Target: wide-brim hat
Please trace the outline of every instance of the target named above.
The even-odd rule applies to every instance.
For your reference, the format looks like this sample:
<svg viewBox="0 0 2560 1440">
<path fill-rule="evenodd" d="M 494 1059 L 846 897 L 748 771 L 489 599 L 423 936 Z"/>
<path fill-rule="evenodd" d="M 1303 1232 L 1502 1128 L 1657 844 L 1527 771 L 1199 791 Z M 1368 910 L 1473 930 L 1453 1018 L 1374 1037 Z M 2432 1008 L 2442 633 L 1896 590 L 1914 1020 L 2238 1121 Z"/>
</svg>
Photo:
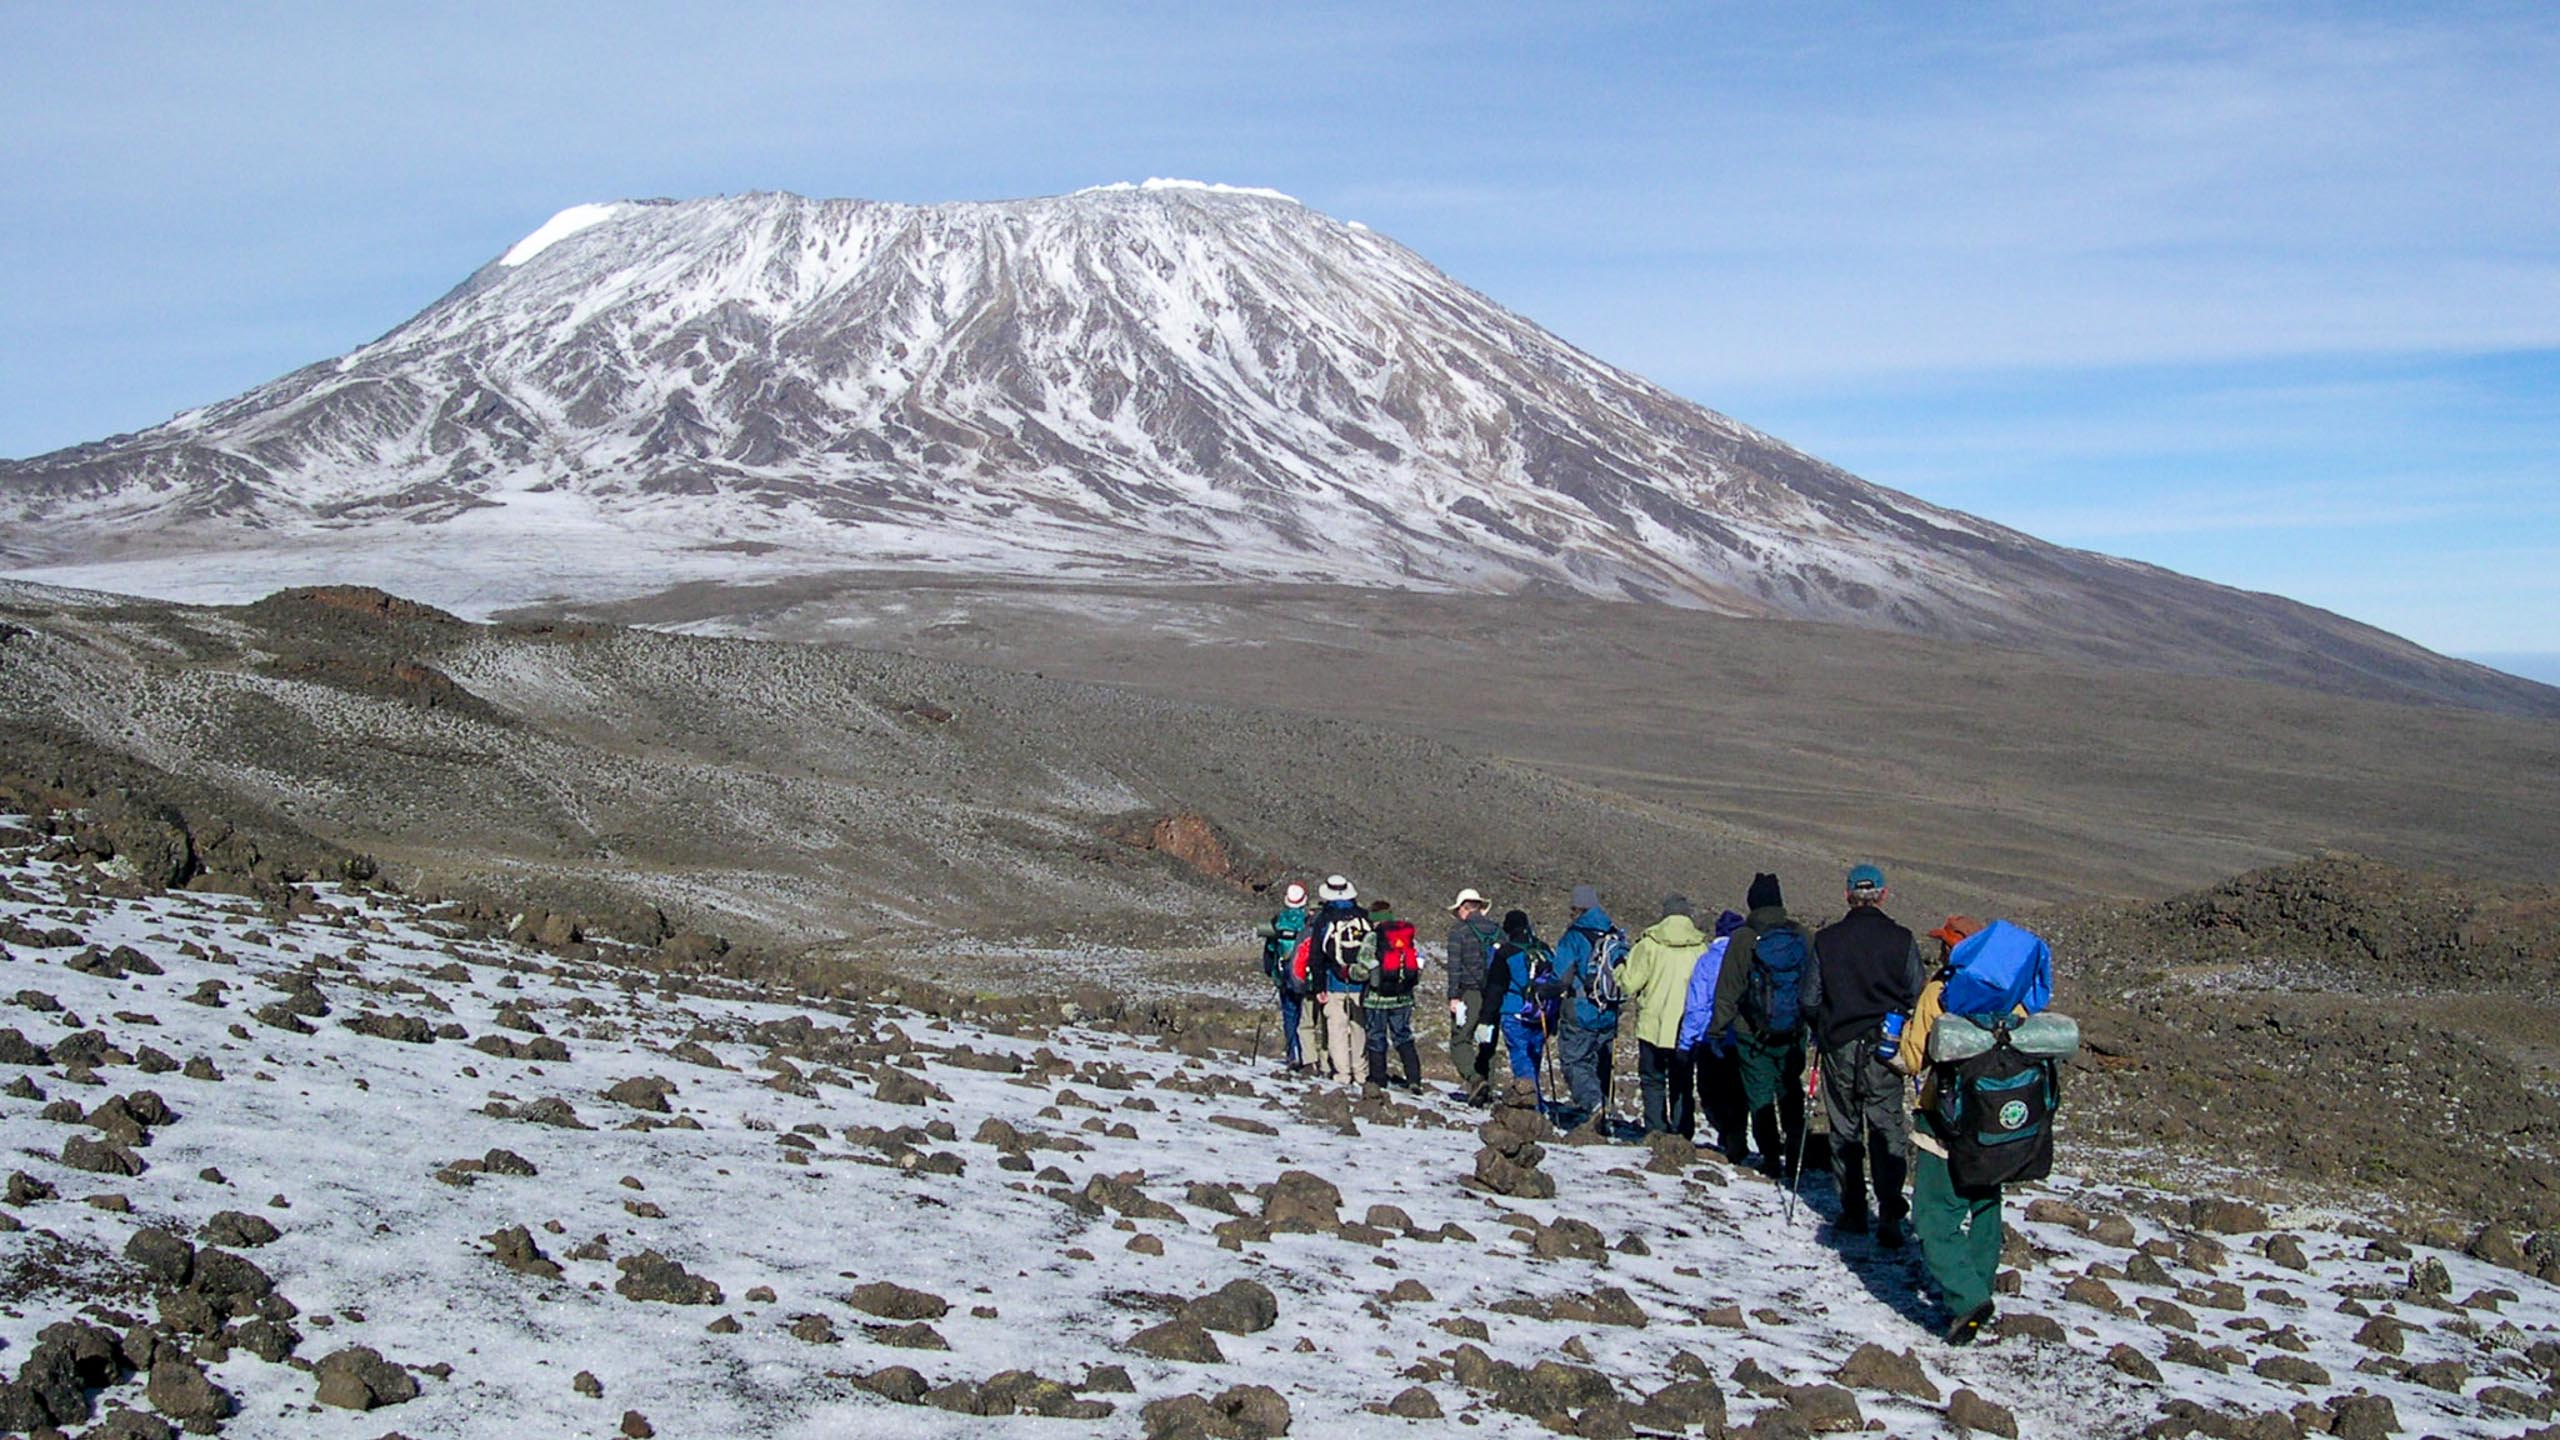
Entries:
<svg viewBox="0 0 2560 1440">
<path fill-rule="evenodd" d="M 1469 887 L 1461 889 L 1446 908 L 1453 913 L 1471 903 L 1480 905 L 1487 904 L 1482 895 L 1474 888 Z"/>
<path fill-rule="evenodd" d="M 1318 891 L 1318 898 L 1327 902 L 1356 900 L 1359 896 L 1356 888 L 1346 877 L 1337 874 L 1328 877 Z"/>
</svg>

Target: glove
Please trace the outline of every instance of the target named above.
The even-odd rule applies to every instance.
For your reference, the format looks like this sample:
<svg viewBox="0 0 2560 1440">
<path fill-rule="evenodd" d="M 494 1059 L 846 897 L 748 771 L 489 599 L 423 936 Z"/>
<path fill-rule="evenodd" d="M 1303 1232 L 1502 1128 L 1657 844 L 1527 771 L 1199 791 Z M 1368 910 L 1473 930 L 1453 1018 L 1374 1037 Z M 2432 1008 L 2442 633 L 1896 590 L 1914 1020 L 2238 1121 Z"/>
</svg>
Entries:
<svg viewBox="0 0 2560 1440">
<path fill-rule="evenodd" d="M 1489 1024 L 1483 1024 L 1475 1028 L 1474 1039 L 1477 1044 L 1484 1045 L 1492 1043 L 1494 1036 L 1495 1027 Z"/>
<path fill-rule="evenodd" d="M 1449 1004 L 1449 1011 L 1453 1021 L 1463 1018 L 1466 1008 L 1465 1002 L 1460 999 L 1450 999 Z"/>
</svg>

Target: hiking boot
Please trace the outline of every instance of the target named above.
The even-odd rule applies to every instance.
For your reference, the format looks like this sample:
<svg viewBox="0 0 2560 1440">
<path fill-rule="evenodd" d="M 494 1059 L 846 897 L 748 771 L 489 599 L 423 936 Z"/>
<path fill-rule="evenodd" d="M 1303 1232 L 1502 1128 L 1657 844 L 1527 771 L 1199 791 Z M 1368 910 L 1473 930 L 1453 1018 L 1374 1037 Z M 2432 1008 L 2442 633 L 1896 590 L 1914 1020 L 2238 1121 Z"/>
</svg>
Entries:
<svg viewBox="0 0 2560 1440">
<path fill-rule="evenodd" d="M 1876 1243 L 1882 1250 L 1897 1251 L 1903 1248 L 1905 1243 L 1905 1233 L 1900 1222 L 1893 1219 L 1886 1219 L 1879 1222 L 1875 1236 Z"/>
<path fill-rule="evenodd" d="M 1953 1321 L 1943 1335 L 1947 1344 L 1954 1346 L 1964 1346 L 1973 1343 L 1983 1329 L 1994 1317 L 1995 1305 L 1987 1301 Z"/>
<path fill-rule="evenodd" d="M 1861 1209 L 1845 1212 L 1835 1221 L 1835 1230 L 1842 1235 L 1865 1235 L 1871 1232 L 1872 1227 L 1868 1211 Z"/>
</svg>

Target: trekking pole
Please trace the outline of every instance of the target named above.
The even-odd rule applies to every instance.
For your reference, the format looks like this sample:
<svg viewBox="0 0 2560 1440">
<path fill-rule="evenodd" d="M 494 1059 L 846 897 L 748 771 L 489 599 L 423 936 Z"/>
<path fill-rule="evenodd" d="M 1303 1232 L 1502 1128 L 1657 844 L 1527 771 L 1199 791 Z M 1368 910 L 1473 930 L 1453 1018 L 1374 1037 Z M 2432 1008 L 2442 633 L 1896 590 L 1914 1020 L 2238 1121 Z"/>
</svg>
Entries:
<svg viewBox="0 0 2560 1440">
<path fill-rule="evenodd" d="M 1271 1022 L 1271 1015 L 1267 1011 L 1257 1026 L 1249 1067 L 1258 1069 L 1259 1051 Z"/>
<path fill-rule="evenodd" d="M 1616 1128 L 1614 1117 L 1614 1089 L 1617 1076 L 1615 1065 L 1615 1033 L 1613 1030 L 1603 1054 L 1606 1079 L 1599 1132 L 1604 1139 L 1614 1138 L 1612 1133 Z"/>
<path fill-rule="evenodd" d="M 1554 1072 L 1561 1068 L 1553 1053 L 1554 1049 L 1544 1009 L 1539 1010 L 1540 1047 L 1537 1065 L 1534 1069 L 1542 1117 L 1548 1115 L 1551 1102 L 1545 1091 L 1553 1081 Z"/>
<path fill-rule="evenodd" d="M 1799 1200 L 1804 1153 L 1808 1146 L 1811 1117 L 1808 1113 L 1803 1128 L 1792 1147 L 1794 1153 L 1784 1158 L 1787 1185 L 1783 1208 L 1784 1222 L 1791 1229 L 1793 1213 Z M 1809 1110 L 1819 1086 L 1820 1074 L 1820 1059 L 1818 1053 L 1808 1067 L 1806 1086 L 1807 1106 Z M 1788 1148 L 1782 1128 L 1781 1135 L 1782 1150 Z"/>
</svg>

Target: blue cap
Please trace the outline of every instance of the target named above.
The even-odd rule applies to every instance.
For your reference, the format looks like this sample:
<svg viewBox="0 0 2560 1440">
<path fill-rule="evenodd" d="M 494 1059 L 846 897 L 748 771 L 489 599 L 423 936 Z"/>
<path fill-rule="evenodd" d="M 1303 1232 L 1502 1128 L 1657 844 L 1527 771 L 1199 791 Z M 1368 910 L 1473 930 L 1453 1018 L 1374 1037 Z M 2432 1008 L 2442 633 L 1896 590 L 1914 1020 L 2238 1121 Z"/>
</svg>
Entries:
<svg viewBox="0 0 2560 1440">
<path fill-rule="evenodd" d="M 1881 869 L 1871 864 L 1861 864 L 1852 868 L 1847 875 L 1847 888 L 1852 891 L 1880 891 L 1886 888 L 1886 879 Z"/>
</svg>

